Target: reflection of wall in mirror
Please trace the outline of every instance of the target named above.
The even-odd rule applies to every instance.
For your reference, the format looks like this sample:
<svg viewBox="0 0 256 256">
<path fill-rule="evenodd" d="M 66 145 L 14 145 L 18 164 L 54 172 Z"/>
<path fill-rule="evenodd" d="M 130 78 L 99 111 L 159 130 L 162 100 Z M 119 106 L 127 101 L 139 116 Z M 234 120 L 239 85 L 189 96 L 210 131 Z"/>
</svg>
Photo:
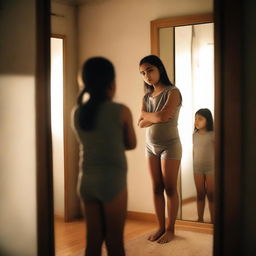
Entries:
<svg viewBox="0 0 256 256">
<path fill-rule="evenodd" d="M 184 200 L 195 196 L 196 194 L 193 176 L 192 145 L 192 136 L 194 128 L 194 113 L 200 108 L 209 108 L 214 114 L 214 70 L 213 47 L 213 23 L 205 24 L 179 27 L 175 28 L 175 78 L 176 84 L 181 91 L 183 98 L 183 105 L 181 109 L 179 124 L 179 128 L 183 149 L 183 156 L 181 165 L 182 175 L 182 199 Z"/>
</svg>

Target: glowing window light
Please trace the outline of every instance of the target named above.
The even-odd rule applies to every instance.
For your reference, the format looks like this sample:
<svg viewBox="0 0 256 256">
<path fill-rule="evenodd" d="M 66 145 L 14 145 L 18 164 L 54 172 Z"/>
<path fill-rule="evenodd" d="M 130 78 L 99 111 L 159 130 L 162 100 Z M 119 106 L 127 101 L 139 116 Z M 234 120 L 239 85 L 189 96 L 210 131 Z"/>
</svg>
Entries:
<svg viewBox="0 0 256 256">
<path fill-rule="evenodd" d="M 52 132 L 52 136 L 59 139 L 62 139 L 63 135 L 63 40 L 58 38 L 51 38 L 51 118 Z"/>
<path fill-rule="evenodd" d="M 51 117 L 52 139 L 52 152 L 53 170 L 54 192 L 54 214 L 61 216 L 64 216 L 64 153 L 63 130 L 63 67 L 63 38 L 51 38 Z"/>
</svg>

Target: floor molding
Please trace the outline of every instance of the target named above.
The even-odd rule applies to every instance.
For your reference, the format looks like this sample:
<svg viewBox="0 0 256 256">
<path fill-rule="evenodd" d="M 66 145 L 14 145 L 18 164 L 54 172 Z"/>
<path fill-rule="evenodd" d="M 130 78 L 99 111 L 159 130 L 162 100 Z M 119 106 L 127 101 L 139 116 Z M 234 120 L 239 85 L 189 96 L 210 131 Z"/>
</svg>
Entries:
<svg viewBox="0 0 256 256">
<path fill-rule="evenodd" d="M 207 223 L 203 223 L 192 221 L 176 220 L 175 227 L 178 229 L 188 231 L 198 232 L 200 233 L 213 234 L 213 224 Z M 127 216 L 128 219 L 130 219 L 142 221 L 149 221 L 154 222 L 156 221 L 156 217 L 155 214 L 151 213 L 138 212 L 132 211 L 128 211 Z"/>
<path fill-rule="evenodd" d="M 182 205 L 187 204 L 192 202 L 196 202 L 196 197 L 190 197 L 182 200 Z"/>
</svg>

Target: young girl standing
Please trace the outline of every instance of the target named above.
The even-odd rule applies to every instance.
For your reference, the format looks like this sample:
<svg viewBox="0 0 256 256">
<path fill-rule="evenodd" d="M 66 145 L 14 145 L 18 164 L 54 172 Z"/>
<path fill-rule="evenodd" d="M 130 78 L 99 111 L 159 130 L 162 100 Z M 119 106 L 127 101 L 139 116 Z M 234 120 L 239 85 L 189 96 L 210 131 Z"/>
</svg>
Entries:
<svg viewBox="0 0 256 256">
<path fill-rule="evenodd" d="M 158 241 L 158 243 L 166 243 L 170 241 L 174 238 L 174 227 L 177 215 L 179 203 L 177 188 L 177 179 L 182 153 L 182 149 L 177 126 L 180 107 L 182 99 L 180 92 L 170 81 L 168 77 L 162 61 L 155 55 L 150 55 L 145 57 L 140 61 L 139 68 L 141 74 L 144 80 L 144 85 L 146 93 L 143 99 L 141 114 L 138 124 L 141 128 L 146 127 L 146 154 L 152 179 L 154 203 L 159 228 L 148 238 L 151 241 Z M 168 224 L 165 223 L 165 203 L 164 190 L 167 196 Z"/>
<path fill-rule="evenodd" d="M 205 207 L 205 196 L 207 195 L 209 206 L 211 221 L 213 224 L 214 220 L 214 141 L 213 122 L 213 118 L 211 113 L 209 109 L 204 108 L 197 111 L 195 115 L 195 130 L 193 136 L 193 159 L 194 177 L 197 193 L 197 199 L 198 221 L 203 222 L 204 211 Z"/>
<path fill-rule="evenodd" d="M 80 154 L 80 171 L 78 187 L 79 193 L 84 203 L 85 217 L 87 229 L 87 240 L 85 254 L 87 256 L 100 256 L 103 242 L 104 240 L 107 247 L 108 255 L 117 256 L 125 256 L 123 239 L 124 223 L 125 223 L 127 204 L 127 190 L 126 179 L 127 167 L 125 153 L 125 149 L 134 149 L 136 145 L 136 139 L 132 121 L 132 116 L 130 110 L 124 105 L 113 102 L 112 99 L 115 93 L 115 75 L 114 68 L 111 62 L 104 58 L 96 57 L 86 61 L 82 70 L 82 79 L 85 86 L 78 98 L 77 106 L 74 110 L 73 115 L 73 127 L 75 132 L 82 147 Z M 87 102 L 83 103 L 83 94 L 88 93 L 90 97 Z"/>
</svg>

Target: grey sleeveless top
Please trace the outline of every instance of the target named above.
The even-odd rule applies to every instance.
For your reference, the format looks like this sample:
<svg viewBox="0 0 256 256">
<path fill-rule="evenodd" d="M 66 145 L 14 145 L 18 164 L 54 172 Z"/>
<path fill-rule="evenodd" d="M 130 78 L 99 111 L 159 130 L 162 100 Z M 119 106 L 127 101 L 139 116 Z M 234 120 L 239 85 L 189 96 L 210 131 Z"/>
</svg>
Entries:
<svg viewBox="0 0 256 256">
<path fill-rule="evenodd" d="M 210 172 L 214 171 L 214 131 L 210 131 L 204 134 L 200 134 L 196 131 L 193 135 L 193 162 L 194 172 Z"/>
<path fill-rule="evenodd" d="M 96 198 L 103 201 L 108 201 L 114 198 L 124 186 L 126 186 L 127 165 L 125 151 L 123 131 L 123 125 L 120 118 L 121 112 L 123 105 L 109 101 L 101 104 L 97 114 L 95 128 L 91 131 L 82 130 L 79 126 L 78 121 L 79 108 L 76 109 L 73 114 L 73 128 L 80 143 L 81 143 L 80 150 L 80 172 L 78 182 L 78 193 L 84 198 Z"/>
<path fill-rule="evenodd" d="M 122 106 L 123 105 L 109 101 L 108 101 L 101 104 L 98 111 L 96 121 L 95 129 L 91 131 L 85 131 L 80 128 L 78 124 L 78 108 L 74 114 L 74 124 L 77 136 L 83 147 L 81 167 L 85 173 L 95 172 L 96 170 L 101 172 L 106 170 L 106 168 L 115 169 L 126 169 L 126 163 L 124 142 L 123 133 L 123 126 L 120 119 L 120 115 Z"/>
<path fill-rule="evenodd" d="M 178 124 L 178 120 L 180 108 L 181 104 L 177 109 L 173 117 L 171 118 L 166 122 L 153 124 L 150 126 L 146 128 L 146 143 L 150 143 L 160 145 L 166 145 L 170 143 L 174 140 L 179 138 L 178 127 L 177 129 Z M 144 97 L 144 103 L 147 112 L 156 112 L 161 111 L 167 100 L 169 95 L 172 90 L 178 90 L 178 88 L 174 86 L 167 86 L 161 93 L 154 97 L 151 96 L 151 93 L 147 93 Z"/>
</svg>

